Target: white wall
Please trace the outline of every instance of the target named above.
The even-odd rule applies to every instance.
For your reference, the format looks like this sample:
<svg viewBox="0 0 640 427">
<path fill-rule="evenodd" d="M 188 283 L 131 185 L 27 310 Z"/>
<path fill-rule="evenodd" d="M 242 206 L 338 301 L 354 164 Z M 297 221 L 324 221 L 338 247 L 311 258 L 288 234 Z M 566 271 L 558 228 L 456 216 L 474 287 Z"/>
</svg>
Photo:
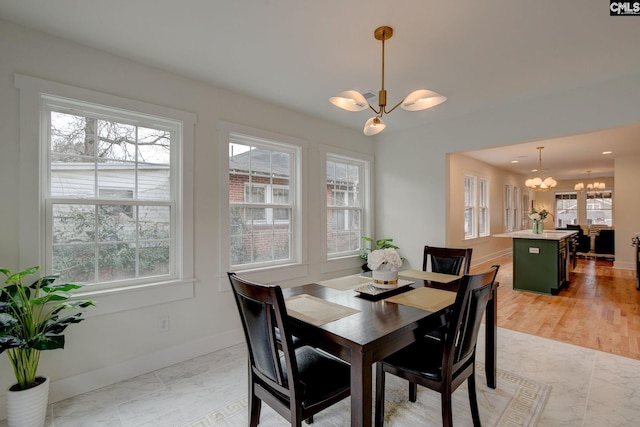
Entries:
<svg viewBox="0 0 640 427">
<path fill-rule="evenodd" d="M 454 214 L 446 210 L 446 154 L 451 153 L 528 142 L 639 123 L 640 99 L 640 73 L 582 86 L 571 87 L 527 97 L 499 106 L 452 119 L 429 124 L 421 128 L 394 132 L 389 125 L 375 140 L 376 168 L 375 183 L 378 197 L 376 203 L 376 235 L 393 236 L 411 265 L 420 267 L 422 256 L 421 248 L 426 244 L 441 245 L 446 243 L 447 216 Z M 629 187 L 620 187 L 620 178 L 616 175 L 616 216 L 621 204 L 638 197 Z M 411 113 L 400 111 L 392 114 L 430 114 L 426 111 Z M 620 256 L 625 257 L 630 247 L 621 248 Z M 622 223 L 615 217 L 616 229 Z M 455 102 L 454 98 L 446 102 Z"/>
<path fill-rule="evenodd" d="M 631 269 L 635 269 L 635 248 L 630 246 L 631 238 L 640 232 L 640 197 L 638 197 L 638 185 L 640 182 L 640 155 L 635 157 L 615 158 L 615 181 L 616 185 L 614 195 L 614 218 L 615 238 L 615 246 L 616 256 L 614 266 L 620 268 Z M 640 144 L 639 140 L 636 144 Z"/>
<path fill-rule="evenodd" d="M 196 280 L 195 298 L 107 315 L 92 315 L 84 322 L 68 329 L 66 349 L 42 353 L 40 372 L 52 378 L 51 402 L 243 341 L 231 292 L 218 292 L 217 279 L 226 272 L 218 271 L 218 249 L 217 122 L 221 120 L 307 140 L 309 147 L 308 159 L 320 159 L 318 145 L 322 144 L 372 155 L 372 141 L 359 132 L 329 124 L 302 114 L 82 46 L 0 21 L 0 145 L 2 152 L 0 163 L 0 265 L 14 270 L 25 266 L 19 266 L 19 198 L 27 196 L 19 193 L 19 96 L 14 84 L 14 74 L 21 74 L 196 113 L 194 174 L 195 186 L 195 256 L 194 265 Z M 308 217 L 304 219 L 310 225 L 308 240 L 319 242 L 322 222 L 320 205 L 323 199 L 309 197 Z M 308 252 L 310 277 L 304 280 L 320 279 L 320 245 L 309 245 Z M 0 390 L 5 390 L 14 380 L 6 356 L 0 358 Z M 159 317 L 169 315 L 171 331 L 162 333 L 158 331 Z M 318 182 L 321 166 L 311 168 L 310 182 Z M 0 401 L 0 418 L 5 406 Z M 354 267 L 362 263 L 354 257 Z"/>
</svg>

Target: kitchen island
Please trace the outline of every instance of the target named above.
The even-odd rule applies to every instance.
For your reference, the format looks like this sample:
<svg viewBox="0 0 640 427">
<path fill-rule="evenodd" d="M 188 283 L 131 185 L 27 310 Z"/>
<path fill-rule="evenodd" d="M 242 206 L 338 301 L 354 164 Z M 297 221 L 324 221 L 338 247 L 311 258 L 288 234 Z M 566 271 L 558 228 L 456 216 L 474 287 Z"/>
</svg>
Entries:
<svg viewBox="0 0 640 427">
<path fill-rule="evenodd" d="M 556 294 L 561 288 L 569 283 L 570 273 L 569 253 L 570 241 L 577 232 L 572 230 L 549 230 L 537 235 L 529 230 L 518 231 L 493 235 L 494 237 L 513 238 L 512 256 L 513 260 L 513 289 L 548 294 Z"/>
</svg>

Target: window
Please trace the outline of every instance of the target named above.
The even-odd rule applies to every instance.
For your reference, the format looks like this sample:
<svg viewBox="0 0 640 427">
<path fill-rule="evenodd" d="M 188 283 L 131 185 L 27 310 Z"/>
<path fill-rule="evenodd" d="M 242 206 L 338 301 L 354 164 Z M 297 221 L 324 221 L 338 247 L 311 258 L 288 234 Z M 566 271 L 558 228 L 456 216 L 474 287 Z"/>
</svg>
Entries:
<svg viewBox="0 0 640 427">
<path fill-rule="evenodd" d="M 327 257 L 343 256 L 358 253 L 361 246 L 362 229 L 365 206 L 364 199 L 364 186 L 366 171 L 368 164 L 362 160 L 347 158 L 328 154 L 326 162 L 326 187 L 324 192 L 326 196 L 327 228 Z"/>
<path fill-rule="evenodd" d="M 586 207 L 587 225 L 600 224 L 609 226 L 613 226 L 612 201 L 612 191 L 603 191 L 601 192 L 587 192 Z"/>
<path fill-rule="evenodd" d="M 149 118 L 144 123 L 139 117 L 134 121 L 125 114 L 99 113 L 86 106 L 80 106 L 68 101 L 46 97 L 43 106 L 48 125 L 47 139 L 48 155 L 47 175 L 49 184 L 46 196 L 46 222 L 52 234 L 46 236 L 47 246 L 50 250 L 52 271 L 61 274 L 61 281 L 77 281 L 92 284 L 174 275 L 176 269 L 175 254 L 171 251 L 175 238 L 177 199 L 170 178 L 172 147 L 175 147 L 178 128 Z M 119 190 L 116 186 L 130 188 Z"/>
<path fill-rule="evenodd" d="M 569 192 L 565 193 L 555 193 L 555 216 L 557 219 L 557 227 L 565 228 L 569 224 L 573 225 L 578 224 L 577 194 L 578 193 L 573 192 Z"/>
<path fill-rule="evenodd" d="M 470 175 L 465 175 L 464 180 L 464 234 L 466 239 L 488 236 L 490 233 L 489 189 L 489 184 L 488 180 L 484 178 L 480 178 Z"/>
<path fill-rule="evenodd" d="M 21 216 L 20 237 L 24 246 L 20 264 L 41 265 L 45 273 L 61 273 L 61 281 L 78 281 L 90 285 L 81 292 L 104 291 L 101 306 L 105 313 L 145 306 L 152 299 L 155 304 L 192 296 L 193 220 L 192 206 L 193 180 L 184 170 L 192 170 L 194 114 L 16 74 L 16 87 L 20 89 L 20 100 L 25 126 L 21 126 L 21 151 L 28 154 L 21 157 L 20 185 L 22 194 L 40 195 L 24 199 L 25 213 Z M 144 290 L 146 298 L 117 297 L 127 289 Z M 32 126 L 39 120 L 41 127 Z M 137 285 L 162 285 L 141 287 Z"/>
<path fill-rule="evenodd" d="M 277 141 L 264 139 L 238 133 L 230 133 L 228 137 L 228 192 L 230 224 L 230 253 L 229 265 L 234 270 L 284 264 L 297 261 L 297 255 L 294 248 L 296 230 L 293 226 L 297 203 L 296 197 L 292 197 L 296 192 L 296 178 L 299 165 L 299 151 L 296 147 Z"/>
</svg>

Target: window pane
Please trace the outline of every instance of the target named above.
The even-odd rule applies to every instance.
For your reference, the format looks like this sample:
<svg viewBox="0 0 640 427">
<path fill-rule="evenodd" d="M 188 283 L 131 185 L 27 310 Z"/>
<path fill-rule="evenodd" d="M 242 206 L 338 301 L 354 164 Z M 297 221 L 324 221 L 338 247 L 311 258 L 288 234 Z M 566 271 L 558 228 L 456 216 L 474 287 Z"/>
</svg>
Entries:
<svg viewBox="0 0 640 427">
<path fill-rule="evenodd" d="M 98 134 L 98 150 L 97 157 L 117 161 L 129 161 L 134 162 L 136 159 L 136 127 L 128 124 L 119 123 L 114 121 L 98 120 L 97 126 Z"/>
<path fill-rule="evenodd" d="M 93 242 L 95 238 L 96 222 L 96 210 L 94 205 L 68 205 L 56 204 L 52 206 L 53 231 L 52 238 L 54 244 L 63 243 L 80 243 Z"/>
<path fill-rule="evenodd" d="M 50 115 L 50 139 L 49 144 L 51 153 L 59 153 L 65 155 L 59 157 L 66 162 L 82 161 L 81 158 L 86 156 L 92 159 L 95 157 L 95 143 L 96 121 L 80 116 L 53 111 Z"/>
<path fill-rule="evenodd" d="M 95 245 L 77 244 L 71 244 L 67 245 L 53 245 L 53 271 L 60 274 L 59 283 L 73 282 L 88 283 L 95 283 L 95 272 L 96 250 Z"/>
<path fill-rule="evenodd" d="M 464 217 L 464 227 L 465 237 L 471 237 L 474 235 L 473 224 L 473 208 L 465 208 Z"/>
</svg>

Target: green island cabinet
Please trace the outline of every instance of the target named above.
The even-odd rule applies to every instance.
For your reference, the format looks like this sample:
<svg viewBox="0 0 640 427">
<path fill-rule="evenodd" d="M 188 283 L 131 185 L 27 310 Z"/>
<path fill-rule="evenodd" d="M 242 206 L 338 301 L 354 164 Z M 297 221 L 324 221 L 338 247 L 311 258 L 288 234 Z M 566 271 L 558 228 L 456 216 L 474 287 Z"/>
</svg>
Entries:
<svg viewBox="0 0 640 427">
<path fill-rule="evenodd" d="M 513 289 L 548 294 L 555 294 L 559 289 L 568 284 L 570 275 L 569 252 L 570 239 L 575 235 L 576 231 L 552 230 L 537 234 L 530 231 L 521 230 L 516 232 L 498 234 L 493 237 L 508 237 L 513 239 Z"/>
</svg>

